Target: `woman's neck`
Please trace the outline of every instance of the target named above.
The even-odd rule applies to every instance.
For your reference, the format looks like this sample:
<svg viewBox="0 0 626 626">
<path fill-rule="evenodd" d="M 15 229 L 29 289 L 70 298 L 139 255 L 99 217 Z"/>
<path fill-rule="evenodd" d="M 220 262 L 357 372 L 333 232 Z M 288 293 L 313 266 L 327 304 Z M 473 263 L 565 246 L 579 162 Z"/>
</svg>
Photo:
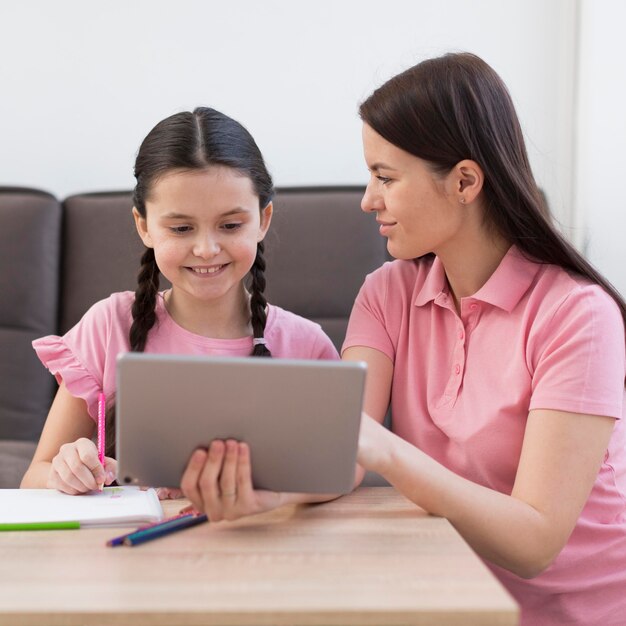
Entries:
<svg viewBox="0 0 626 626">
<path fill-rule="evenodd" d="M 185 293 L 173 288 L 166 292 L 164 299 L 166 309 L 171 318 L 181 327 L 197 335 L 218 339 L 234 339 L 252 335 L 250 320 L 249 295 L 242 285 L 241 289 L 218 300 L 205 302 L 190 297 Z"/>
<path fill-rule="evenodd" d="M 450 290 L 456 306 L 457 311 L 460 311 L 460 302 L 462 298 L 473 295 L 486 283 L 497 268 L 510 247 L 510 243 L 498 235 L 482 233 L 484 236 L 466 238 L 462 243 L 457 242 L 448 250 L 438 252 L 437 254 L 444 267 Z"/>
</svg>

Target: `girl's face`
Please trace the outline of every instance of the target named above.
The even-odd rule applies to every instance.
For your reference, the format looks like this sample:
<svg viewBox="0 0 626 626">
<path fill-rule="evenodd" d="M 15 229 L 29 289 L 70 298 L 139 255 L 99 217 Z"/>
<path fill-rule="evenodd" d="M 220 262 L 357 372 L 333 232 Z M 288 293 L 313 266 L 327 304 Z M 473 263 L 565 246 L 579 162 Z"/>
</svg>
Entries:
<svg viewBox="0 0 626 626">
<path fill-rule="evenodd" d="M 457 182 L 452 173 L 448 176 L 438 176 L 431 171 L 425 161 L 406 152 L 387 141 L 365 123 L 363 129 L 364 157 L 371 174 L 361 205 L 363 211 L 376 213 L 376 219 L 380 226 L 380 234 L 388 238 L 387 247 L 393 257 L 401 259 L 412 259 L 431 252 L 438 254 L 455 245 L 455 241 L 461 236 L 465 213 L 455 191 Z"/>
<path fill-rule="evenodd" d="M 184 298 L 199 302 L 216 304 L 219 299 L 238 303 L 243 293 L 243 281 L 254 262 L 258 242 L 264 238 L 271 220 L 272 203 L 260 211 L 258 197 L 249 178 L 230 168 L 214 166 L 201 170 L 176 170 L 160 178 L 154 183 L 146 200 L 147 218 L 142 218 L 137 211 L 133 211 L 138 231 L 145 245 L 153 248 L 160 271 L 172 284 L 174 291 Z"/>
</svg>

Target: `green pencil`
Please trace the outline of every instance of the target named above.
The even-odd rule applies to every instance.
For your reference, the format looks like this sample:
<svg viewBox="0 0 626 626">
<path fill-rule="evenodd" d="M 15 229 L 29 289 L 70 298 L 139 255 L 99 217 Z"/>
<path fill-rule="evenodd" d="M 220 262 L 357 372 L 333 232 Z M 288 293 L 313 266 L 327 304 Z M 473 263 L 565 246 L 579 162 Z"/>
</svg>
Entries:
<svg viewBox="0 0 626 626">
<path fill-rule="evenodd" d="M 62 521 L 58 522 L 38 522 L 16 523 L 0 523 L 0 531 L 13 531 L 36 530 L 53 530 L 76 529 L 80 529 L 80 522 L 76 521 Z"/>
</svg>

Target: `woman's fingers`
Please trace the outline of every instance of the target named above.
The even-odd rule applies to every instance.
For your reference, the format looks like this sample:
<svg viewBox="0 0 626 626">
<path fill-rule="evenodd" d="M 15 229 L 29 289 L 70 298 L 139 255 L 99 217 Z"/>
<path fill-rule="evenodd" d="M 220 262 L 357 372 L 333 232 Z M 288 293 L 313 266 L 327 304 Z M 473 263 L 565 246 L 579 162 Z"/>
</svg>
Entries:
<svg viewBox="0 0 626 626">
<path fill-rule="evenodd" d="M 239 443 L 239 449 L 237 475 L 237 488 L 238 494 L 241 500 L 251 504 L 254 502 L 254 489 L 252 481 L 252 475 L 249 446 L 245 443 Z"/>
<path fill-rule="evenodd" d="M 196 510 L 201 512 L 205 511 L 203 499 L 200 490 L 199 479 L 208 457 L 207 451 L 203 449 L 196 449 L 192 454 L 181 480 L 181 489 L 186 498 L 188 498 Z"/>
<path fill-rule="evenodd" d="M 225 449 L 224 462 L 221 470 L 219 483 L 221 504 L 224 518 L 229 520 L 236 519 L 236 509 L 239 496 L 237 489 L 237 477 L 239 453 L 238 443 L 232 439 L 225 442 Z"/>
</svg>

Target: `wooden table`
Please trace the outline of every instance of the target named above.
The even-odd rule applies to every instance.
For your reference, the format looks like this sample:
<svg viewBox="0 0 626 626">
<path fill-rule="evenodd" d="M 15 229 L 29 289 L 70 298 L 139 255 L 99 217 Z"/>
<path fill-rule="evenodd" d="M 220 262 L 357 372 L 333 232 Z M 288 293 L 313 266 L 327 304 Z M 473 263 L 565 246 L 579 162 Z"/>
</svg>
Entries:
<svg viewBox="0 0 626 626">
<path fill-rule="evenodd" d="M 105 540 L 124 532 L 121 528 L 0 533 L 0 625 L 22 626 L 127 625 L 321 626 L 326 625 L 511 625 L 518 623 L 518 608 L 512 599 L 446 520 L 429 516 L 389 487 L 363 488 L 334 502 L 310 506 L 288 507 L 233 523 L 205 524 L 140 546 L 105 548 Z M 178 511 L 181 501 L 163 503 L 167 515 Z"/>
</svg>

